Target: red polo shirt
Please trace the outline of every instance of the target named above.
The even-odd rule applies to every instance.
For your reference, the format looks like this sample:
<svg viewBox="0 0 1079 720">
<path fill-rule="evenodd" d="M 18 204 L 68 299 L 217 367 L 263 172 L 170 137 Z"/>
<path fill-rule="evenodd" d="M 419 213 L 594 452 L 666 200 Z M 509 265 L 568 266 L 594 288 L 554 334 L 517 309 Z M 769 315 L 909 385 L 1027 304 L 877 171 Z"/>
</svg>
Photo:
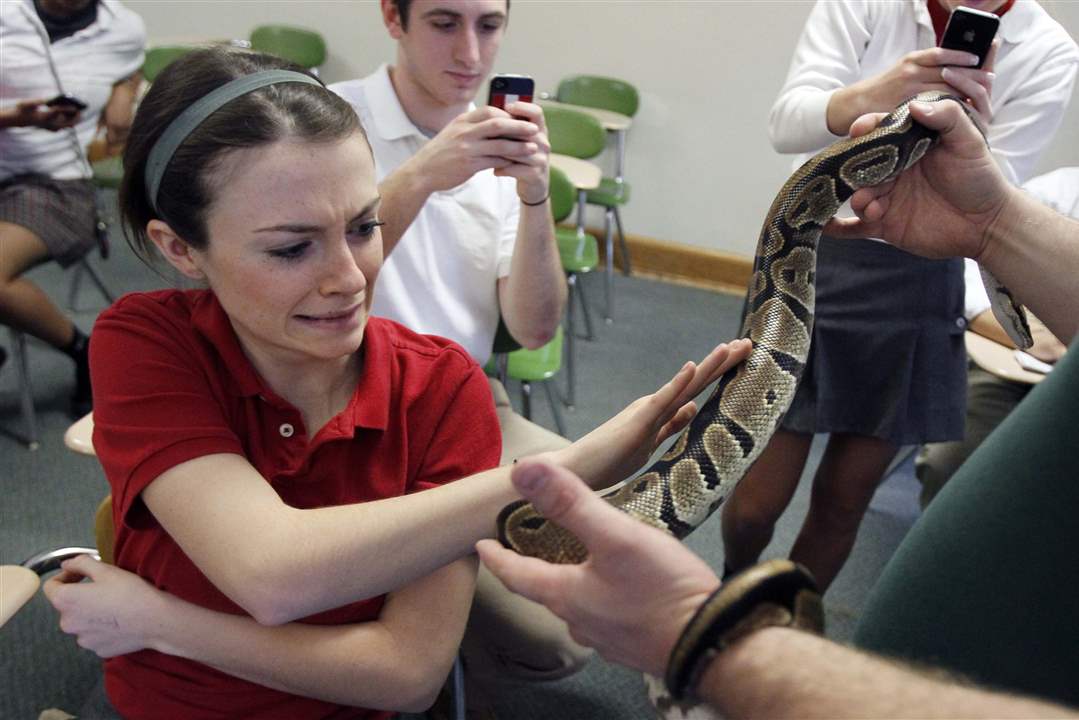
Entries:
<svg viewBox="0 0 1079 720">
<path fill-rule="evenodd" d="M 116 563 L 175 596 L 220 612 L 246 614 L 207 580 L 143 505 L 139 493 L 163 472 L 187 460 L 217 452 L 243 455 L 291 507 L 308 508 L 363 502 L 424 490 L 497 465 L 501 449 L 500 431 L 486 378 L 465 351 L 447 339 L 418 335 L 391 321 L 371 318 L 364 333 L 362 374 L 349 405 L 311 439 L 305 430 L 300 412 L 267 387 L 246 357 L 223 309 L 210 291 L 163 291 L 125 296 L 102 315 L 94 327 L 91 362 L 95 395 L 94 445 L 112 490 L 116 528 Z M 236 678 L 194 661 L 143 650 L 106 661 L 106 686 L 111 702 L 127 718 L 374 718 L 388 715 L 291 695 Z M 316 625 L 354 623 L 377 618 L 384 599 L 374 598 L 303 619 Z"/>
</svg>

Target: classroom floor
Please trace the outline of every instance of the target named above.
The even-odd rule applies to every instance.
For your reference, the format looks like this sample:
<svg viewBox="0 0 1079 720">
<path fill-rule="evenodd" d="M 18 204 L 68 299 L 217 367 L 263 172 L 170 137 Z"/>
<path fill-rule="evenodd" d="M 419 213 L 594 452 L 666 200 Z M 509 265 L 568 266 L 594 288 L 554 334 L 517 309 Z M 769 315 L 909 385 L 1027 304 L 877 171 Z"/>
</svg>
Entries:
<svg viewBox="0 0 1079 720">
<path fill-rule="evenodd" d="M 10 361 L 0 374 L 0 563 L 17 563 L 39 550 L 60 546 L 93 544 L 92 517 L 96 505 L 109 490 L 94 459 L 73 454 L 63 446 L 62 435 L 70 421 L 65 412 L 73 381 L 70 360 L 38 344 L 30 344 L 30 364 L 42 447 L 29 452 L 19 438 L 24 431 L 19 409 L 15 370 Z M 663 384 L 687 359 L 700 359 L 715 343 L 735 337 L 742 298 L 638 277 L 615 277 L 615 323 L 596 322 L 597 338 L 577 343 L 578 379 L 576 409 L 564 412 L 568 437 L 577 438 L 633 400 Z M 12 720 L 33 720 L 46 707 L 60 707 L 76 713 L 101 675 L 98 659 L 58 631 L 55 613 L 39 593 L 0 633 L 0 717 Z M 829 636 L 841 641 L 848 639 L 870 588 L 918 513 L 916 484 L 909 459 L 888 475 L 867 513 L 852 557 L 825 597 Z M 596 658 L 577 676 L 555 682 L 528 686 L 508 684 L 499 701 L 498 717 L 526 720 L 537 719 L 593 720 L 652 717 L 639 675 Z M 109 261 L 92 260 L 117 294 L 166 286 L 168 282 L 140 263 L 117 235 Z M 804 481 L 780 524 L 765 557 L 784 556 L 793 542 L 808 504 L 808 483 Z M 687 542 L 716 569 L 723 565 L 718 517 L 711 518 Z M 30 274 L 57 300 L 66 303 L 72 273 L 48 265 Z M 85 280 L 74 316 L 80 326 L 88 330 L 105 302 Z M 602 304 L 602 278 L 597 273 L 582 280 L 595 318 Z M 537 393 L 533 401 L 534 419 L 554 428 L 545 394 Z M 811 476 L 820 455 L 818 441 L 805 472 Z M 512 384 L 509 391 L 516 404 L 521 398 Z M 11 349 L 5 332 L 0 343 Z"/>
</svg>

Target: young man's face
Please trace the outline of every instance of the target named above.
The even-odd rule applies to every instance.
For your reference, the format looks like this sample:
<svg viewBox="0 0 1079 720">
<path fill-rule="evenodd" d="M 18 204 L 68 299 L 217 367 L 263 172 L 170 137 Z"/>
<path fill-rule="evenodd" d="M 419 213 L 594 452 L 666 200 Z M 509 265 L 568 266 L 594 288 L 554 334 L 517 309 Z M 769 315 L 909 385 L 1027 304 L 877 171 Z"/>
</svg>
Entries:
<svg viewBox="0 0 1079 720">
<path fill-rule="evenodd" d="M 465 104 L 473 100 L 490 72 L 500 46 L 507 20 L 506 0 L 413 0 L 408 10 L 407 24 L 399 15 L 396 4 L 389 0 L 382 0 L 384 20 L 393 38 L 398 41 L 398 60 L 394 73 L 404 73 L 404 79 L 436 105 L 451 106 Z"/>
</svg>

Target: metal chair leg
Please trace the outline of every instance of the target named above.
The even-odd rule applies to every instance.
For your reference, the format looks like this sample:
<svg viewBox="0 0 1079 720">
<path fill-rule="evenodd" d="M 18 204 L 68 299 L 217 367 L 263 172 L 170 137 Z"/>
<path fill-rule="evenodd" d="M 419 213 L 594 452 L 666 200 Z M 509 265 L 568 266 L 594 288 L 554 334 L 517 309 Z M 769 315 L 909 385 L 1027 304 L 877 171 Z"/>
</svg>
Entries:
<svg viewBox="0 0 1079 720">
<path fill-rule="evenodd" d="M 68 304 L 68 308 L 73 311 L 77 310 L 76 303 L 81 282 L 82 275 L 86 268 L 85 259 L 75 265 L 69 290 Z"/>
<path fill-rule="evenodd" d="M 26 345 L 26 338 L 24 334 L 13 329 L 9 329 L 19 378 L 21 412 L 23 416 L 27 431 L 28 448 L 33 452 L 39 448 L 35 411 L 33 403 L 33 394 L 29 370 Z"/>
<path fill-rule="evenodd" d="M 115 301 L 115 297 L 105 284 L 101 277 L 91 264 L 84 258 L 83 263 L 89 276 L 107 302 L 111 304 Z"/>
<path fill-rule="evenodd" d="M 606 298 L 605 321 L 609 323 L 613 322 L 613 256 L 612 209 L 608 208 L 605 212 L 605 219 L 604 223 L 605 233 L 605 290 Z"/>
<path fill-rule="evenodd" d="M 617 228 L 619 238 L 622 263 L 623 274 L 627 276 L 632 274 L 629 252 L 628 247 L 623 229 L 619 211 L 617 206 L 612 208 Z"/>
<path fill-rule="evenodd" d="M 561 402 L 557 396 L 552 380 L 547 380 L 542 383 L 547 394 L 555 424 L 559 435 L 565 437 L 566 433 L 565 426 L 559 406 Z"/>
<path fill-rule="evenodd" d="M 527 381 L 521 381 L 522 416 L 527 420 L 531 420 L 531 397 L 532 391 L 531 384 Z"/>
<path fill-rule="evenodd" d="M 464 683 L 463 664 L 459 653 L 454 662 L 452 673 L 453 696 L 454 706 L 454 716 L 455 720 L 465 720 L 466 716 L 465 689 Z"/>
<path fill-rule="evenodd" d="M 595 339 L 595 334 L 587 301 L 587 296 L 582 280 L 578 278 L 576 294 L 579 300 L 581 307 L 581 312 L 584 318 L 585 326 L 585 334 L 584 339 L 591 341 Z"/>
<path fill-rule="evenodd" d="M 571 409 L 575 403 L 575 339 L 576 335 L 574 317 L 575 296 L 579 291 L 576 273 L 569 273 L 567 277 L 568 294 L 567 303 L 566 326 L 564 335 L 565 339 L 565 363 L 567 374 L 566 403 Z"/>
</svg>

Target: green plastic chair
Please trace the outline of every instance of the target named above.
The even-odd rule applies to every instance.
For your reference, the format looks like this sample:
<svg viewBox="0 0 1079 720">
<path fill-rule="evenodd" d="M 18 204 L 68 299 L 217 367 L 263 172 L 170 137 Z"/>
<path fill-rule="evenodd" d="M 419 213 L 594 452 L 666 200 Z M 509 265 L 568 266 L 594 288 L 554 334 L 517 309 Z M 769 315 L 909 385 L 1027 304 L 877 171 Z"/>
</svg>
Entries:
<svg viewBox="0 0 1079 720">
<path fill-rule="evenodd" d="M 272 24 L 257 27 L 251 32 L 250 41 L 252 49 L 281 57 L 313 71 L 317 75 L 317 68 L 325 62 L 327 54 L 325 41 L 319 33 L 309 29 L 295 26 Z"/>
<path fill-rule="evenodd" d="M 639 94 L 635 87 L 626 82 L 615 78 L 586 75 L 578 75 L 563 79 L 559 84 L 556 97 L 559 102 L 612 111 L 632 118 L 639 109 Z M 617 228 L 623 274 L 629 275 L 632 271 L 630 258 L 619 210 L 630 198 L 630 187 L 621 176 L 621 170 L 624 160 L 624 138 L 620 133 L 616 177 L 603 177 L 598 188 L 587 191 L 587 203 L 603 207 L 605 215 L 605 244 L 608 278 L 613 272 L 613 227 Z M 609 308 L 607 315 L 609 321 L 612 313 Z"/>
<path fill-rule="evenodd" d="M 142 72 L 143 77 L 148 83 L 152 83 L 169 64 L 198 47 L 193 45 L 162 45 L 149 48 L 146 52 Z"/>
<path fill-rule="evenodd" d="M 509 378 L 521 382 L 522 416 L 531 420 L 531 400 L 533 383 L 541 383 L 547 395 L 558 434 L 566 436 L 565 427 L 560 408 L 560 401 L 556 396 L 551 380 L 561 368 L 564 332 L 560 324 L 553 339 L 545 345 L 535 350 L 520 349 L 510 352 L 507 357 L 507 374 Z"/>
<path fill-rule="evenodd" d="M 598 266 L 598 250 L 596 238 L 580 229 L 561 228 L 556 225 L 555 235 L 563 268 L 567 276 L 568 296 L 566 320 L 566 359 L 567 381 L 566 404 L 573 408 L 575 404 L 575 340 L 576 336 L 575 307 L 579 301 L 586 328 L 586 338 L 591 340 L 594 336 L 585 293 L 579 285 L 578 276 L 592 271 Z M 569 217 L 576 205 L 575 198 L 578 190 L 559 168 L 550 167 L 550 200 L 553 218 L 556 224 Z"/>
<path fill-rule="evenodd" d="M 559 83 L 556 98 L 560 102 L 608 110 L 631 117 L 635 115 L 639 107 L 639 94 L 635 87 L 625 81 L 608 77 L 585 75 L 567 77 Z"/>
</svg>

